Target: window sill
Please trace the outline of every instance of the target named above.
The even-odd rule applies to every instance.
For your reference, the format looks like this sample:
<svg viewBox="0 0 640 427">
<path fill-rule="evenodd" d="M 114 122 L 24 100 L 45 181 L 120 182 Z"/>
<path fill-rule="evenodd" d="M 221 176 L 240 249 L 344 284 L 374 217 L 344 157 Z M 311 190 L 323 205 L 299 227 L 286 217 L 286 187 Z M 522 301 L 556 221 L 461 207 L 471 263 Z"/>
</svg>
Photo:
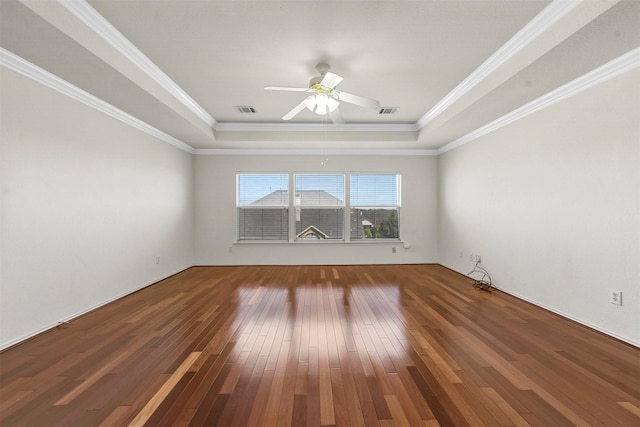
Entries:
<svg viewBox="0 0 640 427">
<path fill-rule="evenodd" d="M 308 241 L 300 240 L 292 242 L 284 241 L 262 241 L 258 240 L 254 241 L 238 241 L 233 243 L 233 245 L 241 246 L 246 245 L 348 245 L 401 245 L 405 243 L 403 240 L 397 239 L 374 239 L 370 240 L 353 240 L 348 242 L 343 240 L 320 240 Z"/>
</svg>

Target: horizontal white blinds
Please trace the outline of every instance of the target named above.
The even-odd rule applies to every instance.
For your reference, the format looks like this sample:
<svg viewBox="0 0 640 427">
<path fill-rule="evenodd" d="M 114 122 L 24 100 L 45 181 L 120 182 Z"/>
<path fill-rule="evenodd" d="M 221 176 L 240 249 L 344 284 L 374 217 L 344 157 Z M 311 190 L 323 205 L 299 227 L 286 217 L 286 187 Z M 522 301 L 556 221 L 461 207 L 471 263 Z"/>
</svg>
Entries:
<svg viewBox="0 0 640 427">
<path fill-rule="evenodd" d="M 288 189 L 289 181 L 288 174 L 237 174 L 237 199 L 238 213 L 237 230 L 238 240 L 277 240 L 288 241 L 289 219 L 289 193 Z"/>
<path fill-rule="evenodd" d="M 350 196 L 351 206 L 369 207 L 388 206 L 396 207 L 400 205 L 399 190 L 400 180 L 400 176 L 396 174 L 352 174 L 350 177 Z"/>
<path fill-rule="evenodd" d="M 350 174 L 350 221 L 351 231 L 350 235 L 352 240 L 367 239 L 399 239 L 400 176 L 399 174 L 369 173 L 367 174 Z"/>
<path fill-rule="evenodd" d="M 399 239 L 400 189 L 400 175 L 393 173 L 356 173 L 348 175 L 338 172 L 334 173 L 299 173 L 291 175 L 287 173 L 237 173 L 237 240 L 277 240 L 281 241 L 304 240 L 344 240 L 347 234 L 352 240 L 365 239 Z"/>
<path fill-rule="evenodd" d="M 288 174 L 237 174 L 238 200 L 238 206 L 277 206 L 288 207 L 289 203 L 288 194 L 289 179 Z"/>
<path fill-rule="evenodd" d="M 344 206 L 344 174 L 296 174 L 294 178 L 295 184 L 295 206 L 333 207 Z"/>
<path fill-rule="evenodd" d="M 341 174 L 298 174 L 294 175 L 296 222 L 295 236 L 296 240 L 340 240 L 344 238 L 345 175 Z"/>
</svg>

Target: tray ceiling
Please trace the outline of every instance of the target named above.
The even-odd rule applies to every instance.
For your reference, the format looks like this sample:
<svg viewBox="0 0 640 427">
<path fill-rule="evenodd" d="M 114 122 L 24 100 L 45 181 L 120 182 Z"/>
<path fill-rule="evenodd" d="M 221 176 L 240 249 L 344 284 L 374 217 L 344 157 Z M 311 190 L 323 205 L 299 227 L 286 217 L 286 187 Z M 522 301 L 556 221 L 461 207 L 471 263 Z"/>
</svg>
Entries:
<svg viewBox="0 0 640 427">
<path fill-rule="evenodd" d="M 451 1 L 203 1 L 89 0 L 34 1 L 1 0 L 0 42 L 2 48 L 103 100 L 196 149 L 218 148 L 231 149 L 314 148 L 326 147 L 404 149 L 438 149 L 639 46 L 640 1 L 568 1 L 528 0 Z M 386 115 L 342 103 L 340 107 L 346 125 L 323 125 L 320 117 L 306 110 L 287 123 L 280 118 L 306 96 L 299 92 L 265 92 L 264 85 L 306 86 L 318 62 L 330 63 L 332 71 L 344 77 L 339 89 L 380 100 L 383 107 L 398 107 L 396 114 Z M 253 106 L 256 114 L 241 114 L 236 106 Z"/>
</svg>

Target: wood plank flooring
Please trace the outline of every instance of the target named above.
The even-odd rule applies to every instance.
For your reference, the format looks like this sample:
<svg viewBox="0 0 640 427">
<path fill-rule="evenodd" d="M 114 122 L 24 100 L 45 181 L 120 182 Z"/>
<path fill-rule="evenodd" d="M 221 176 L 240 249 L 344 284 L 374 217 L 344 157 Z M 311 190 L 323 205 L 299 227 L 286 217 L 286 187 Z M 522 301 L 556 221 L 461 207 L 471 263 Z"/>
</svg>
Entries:
<svg viewBox="0 0 640 427">
<path fill-rule="evenodd" d="M 379 266 L 194 267 L 0 353 L 0 426 L 286 426 L 291 425 L 334 426 L 640 426 L 640 350 L 495 290 L 489 293 L 474 289 L 470 280 L 438 265 Z"/>
</svg>

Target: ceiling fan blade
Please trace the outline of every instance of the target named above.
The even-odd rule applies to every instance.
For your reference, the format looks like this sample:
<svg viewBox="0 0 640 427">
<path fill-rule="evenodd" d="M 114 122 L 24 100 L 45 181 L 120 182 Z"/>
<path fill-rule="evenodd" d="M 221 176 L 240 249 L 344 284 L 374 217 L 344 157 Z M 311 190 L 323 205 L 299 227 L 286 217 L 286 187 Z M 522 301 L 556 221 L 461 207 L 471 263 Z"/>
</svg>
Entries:
<svg viewBox="0 0 640 427">
<path fill-rule="evenodd" d="M 289 87 L 271 86 L 267 86 L 263 88 L 266 90 L 272 90 L 285 91 L 289 91 L 304 92 L 309 91 L 309 88 L 299 88 Z"/>
<path fill-rule="evenodd" d="M 344 124 L 345 122 L 343 117 L 338 107 L 335 110 L 331 112 L 330 110 L 329 115 L 331 119 L 331 121 L 335 124 Z"/>
<path fill-rule="evenodd" d="M 283 120 L 289 120 L 296 116 L 299 113 L 304 109 L 306 108 L 305 103 L 305 101 L 303 101 L 282 117 Z"/>
<path fill-rule="evenodd" d="M 363 107 L 368 108 L 375 110 L 380 109 L 380 102 L 376 100 L 359 96 L 344 92 L 340 91 L 338 95 L 340 101 L 342 101 Z"/>
<path fill-rule="evenodd" d="M 323 86 L 332 89 L 338 85 L 343 79 L 342 77 L 336 74 L 330 72 L 326 72 L 323 77 L 323 78 L 320 83 Z"/>
</svg>

